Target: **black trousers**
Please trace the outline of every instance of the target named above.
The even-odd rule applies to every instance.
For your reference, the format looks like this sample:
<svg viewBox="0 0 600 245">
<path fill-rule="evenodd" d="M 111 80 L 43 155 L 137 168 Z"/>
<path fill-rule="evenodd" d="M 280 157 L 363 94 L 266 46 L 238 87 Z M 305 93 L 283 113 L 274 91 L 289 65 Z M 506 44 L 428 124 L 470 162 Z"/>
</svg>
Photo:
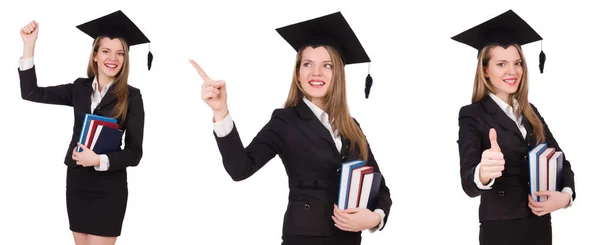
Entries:
<svg viewBox="0 0 600 245">
<path fill-rule="evenodd" d="M 514 220 L 482 221 L 480 224 L 480 230 L 479 237 L 480 245 L 552 245 L 552 235 L 551 218 L 549 214 L 546 215 L 541 217 L 533 215 L 525 218 Z"/>
</svg>

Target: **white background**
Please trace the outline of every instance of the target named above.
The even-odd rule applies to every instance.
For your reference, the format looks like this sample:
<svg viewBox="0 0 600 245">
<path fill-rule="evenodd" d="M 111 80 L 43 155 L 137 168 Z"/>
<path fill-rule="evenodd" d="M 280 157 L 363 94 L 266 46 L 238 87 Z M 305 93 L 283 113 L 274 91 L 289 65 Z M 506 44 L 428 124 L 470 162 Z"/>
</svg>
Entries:
<svg viewBox="0 0 600 245">
<path fill-rule="evenodd" d="M 236 244 L 280 244 L 282 222 L 287 200 L 287 177 L 280 159 L 276 157 L 252 177 L 242 182 L 233 182 L 223 168 L 220 155 L 212 134 L 211 111 L 200 98 L 201 80 L 187 59 L 194 58 L 212 78 L 227 80 L 230 111 L 238 126 L 244 144 L 248 144 L 286 98 L 294 64 L 295 51 L 274 31 L 278 27 L 339 11 L 346 17 L 372 59 L 371 71 L 374 81 L 370 99 L 365 100 L 363 90 L 368 64 L 347 65 L 348 97 L 352 115 L 359 120 L 391 190 L 393 204 L 386 229 L 375 234 L 363 233 L 364 244 L 478 244 L 478 198 L 470 198 L 461 190 L 457 141 L 459 107 L 470 103 L 477 51 L 454 41 L 450 37 L 512 8 L 544 38 L 543 46 L 547 57 L 545 73 L 541 75 L 537 69 L 540 42 L 523 46 L 530 70 L 530 101 L 538 107 L 573 166 L 578 196 L 572 208 L 553 213 L 554 244 L 588 244 L 596 239 L 597 223 L 584 224 L 598 220 L 598 160 L 594 160 L 598 137 L 598 92 L 597 59 L 600 55 L 597 43 L 599 17 L 595 8 L 575 1 L 557 3 L 525 1 L 415 1 L 411 3 L 329 1 L 191 1 L 187 3 L 172 0 L 155 3 L 115 1 L 29 1 L 4 3 L 0 11 L 1 45 L 0 72 L 2 76 L 1 101 L 0 244 L 73 244 L 65 204 L 65 166 L 62 161 L 72 133 L 72 108 L 32 103 L 21 99 L 17 69 L 22 50 L 19 29 L 33 19 L 41 23 L 35 58 L 40 87 L 68 83 L 85 75 L 92 40 L 74 26 L 120 9 L 132 19 L 152 41 L 151 49 L 155 57 L 152 71 L 146 69 L 147 44 L 132 47 L 130 84 L 141 89 L 145 106 L 146 118 L 143 159 L 138 167 L 128 169 L 130 196 L 122 234 L 116 244 L 210 244 Z"/>
</svg>

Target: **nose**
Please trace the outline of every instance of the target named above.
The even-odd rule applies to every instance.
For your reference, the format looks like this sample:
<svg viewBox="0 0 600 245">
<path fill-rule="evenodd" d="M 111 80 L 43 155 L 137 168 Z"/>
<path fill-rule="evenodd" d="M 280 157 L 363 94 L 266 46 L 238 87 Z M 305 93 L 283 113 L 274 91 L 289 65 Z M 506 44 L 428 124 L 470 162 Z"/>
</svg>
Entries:
<svg viewBox="0 0 600 245">
<path fill-rule="evenodd" d="M 322 72 L 320 67 L 314 66 L 313 66 L 311 71 L 311 75 L 313 76 L 317 76 L 317 77 L 322 75 Z"/>
<path fill-rule="evenodd" d="M 116 53 L 112 52 L 110 52 L 108 56 L 109 60 L 111 61 L 115 61 L 116 59 Z"/>
<path fill-rule="evenodd" d="M 512 64 L 510 65 L 509 66 L 509 74 L 513 75 L 516 74 L 517 70 L 516 72 L 517 68 L 516 70 L 516 65 Z"/>
</svg>

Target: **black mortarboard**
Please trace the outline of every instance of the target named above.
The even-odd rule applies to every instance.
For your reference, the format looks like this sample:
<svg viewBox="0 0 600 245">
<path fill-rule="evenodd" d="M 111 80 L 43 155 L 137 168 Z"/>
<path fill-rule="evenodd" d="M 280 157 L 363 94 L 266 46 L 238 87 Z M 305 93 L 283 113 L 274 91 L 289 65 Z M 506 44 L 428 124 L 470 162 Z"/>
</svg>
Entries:
<svg viewBox="0 0 600 245">
<path fill-rule="evenodd" d="M 327 45 L 336 49 L 341 56 L 345 65 L 359 63 L 372 62 L 352 29 L 346 20 L 340 12 L 336 12 L 331 14 L 282 27 L 275 29 L 297 52 L 306 46 L 310 46 L 314 47 L 318 46 Z M 372 83 L 372 79 L 369 73 L 367 79 L 365 91 L 366 99 L 368 97 Z"/>
<path fill-rule="evenodd" d="M 517 44 L 521 46 L 529 43 L 542 40 L 542 37 L 526 22 L 514 12 L 511 9 L 495 17 L 455 36 L 452 39 L 472 47 L 480 51 L 486 46 L 493 44 L 499 45 L 505 47 L 505 48 L 513 44 Z M 542 50 L 539 59 L 540 65 L 539 63 L 540 72 L 543 73 L 543 70 L 546 56 Z"/>
<path fill-rule="evenodd" d="M 78 29 L 95 39 L 100 36 L 106 36 L 110 38 L 123 38 L 129 46 L 132 46 L 140 44 L 149 43 L 150 41 L 134 23 L 120 10 L 112 13 L 98 18 L 77 26 Z M 153 58 L 152 54 L 149 50 L 148 57 L 148 70 L 150 70 Z"/>
</svg>

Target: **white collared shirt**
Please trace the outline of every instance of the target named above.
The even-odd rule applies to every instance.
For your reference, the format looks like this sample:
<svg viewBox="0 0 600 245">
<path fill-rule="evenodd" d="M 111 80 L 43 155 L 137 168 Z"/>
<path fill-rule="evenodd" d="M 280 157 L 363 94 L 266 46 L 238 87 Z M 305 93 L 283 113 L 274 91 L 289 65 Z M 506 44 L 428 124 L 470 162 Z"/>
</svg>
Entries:
<svg viewBox="0 0 600 245">
<path fill-rule="evenodd" d="M 487 93 L 505 113 L 511 120 L 515 122 L 523 137 L 525 140 L 527 133 L 527 131 L 522 121 L 522 115 L 516 116 L 515 113 L 519 106 L 519 105 L 516 99 L 513 99 L 513 103 L 514 107 L 508 104 L 501 99 L 495 95 L 491 93 Z"/>
<path fill-rule="evenodd" d="M 325 126 L 329 132 L 331 136 L 335 143 L 336 147 L 338 150 L 338 152 L 341 152 L 342 146 L 342 142 L 341 137 L 338 130 L 333 128 L 333 125 L 330 123 L 328 114 L 316 105 L 310 101 L 305 97 L 304 96 L 303 100 L 311 110 L 317 117 L 321 123 Z"/>
<path fill-rule="evenodd" d="M 329 132 L 331 136 L 334 141 L 339 152 L 341 152 L 342 147 L 342 143 L 341 136 L 336 128 L 334 130 L 332 125 L 329 121 L 329 115 L 324 111 L 313 103 L 309 101 L 305 96 L 303 100 L 315 115 L 317 118 L 325 127 Z M 233 122 L 231 117 L 229 113 L 223 120 L 213 123 L 214 133 L 219 137 L 224 137 L 228 135 L 233 129 Z M 380 222 L 378 227 L 369 229 L 370 232 L 374 232 L 381 229 L 384 225 L 384 219 L 385 215 L 384 211 L 380 209 L 373 210 L 381 216 Z"/>
</svg>

